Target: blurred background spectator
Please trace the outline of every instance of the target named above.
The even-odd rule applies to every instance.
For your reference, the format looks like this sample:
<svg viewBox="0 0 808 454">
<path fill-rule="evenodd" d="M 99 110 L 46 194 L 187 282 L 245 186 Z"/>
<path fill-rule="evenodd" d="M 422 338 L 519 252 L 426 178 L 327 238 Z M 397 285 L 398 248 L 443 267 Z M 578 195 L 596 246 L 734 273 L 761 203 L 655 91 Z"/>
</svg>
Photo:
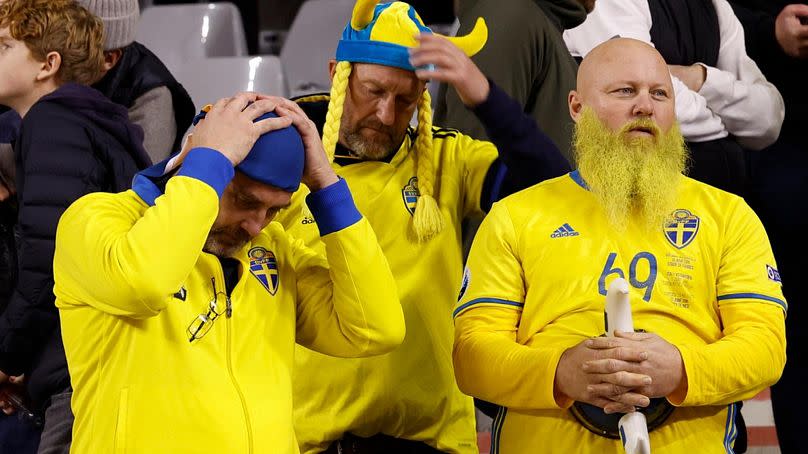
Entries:
<svg viewBox="0 0 808 454">
<path fill-rule="evenodd" d="M 575 86 L 577 64 L 567 50 L 562 37 L 562 33 L 581 24 L 595 5 L 595 0 L 512 0 L 505 2 L 490 0 L 460 0 L 458 15 L 460 26 L 458 34 L 462 35 L 471 29 L 477 17 L 484 18 L 489 29 L 489 39 L 486 46 L 473 58 L 474 63 L 498 86 L 519 102 L 551 138 L 569 161 L 572 121 L 567 112 L 567 95 Z M 435 111 L 435 123 L 457 129 L 478 139 L 486 139 L 484 128 L 474 114 L 464 107 L 454 90 L 441 87 Z"/>
<path fill-rule="evenodd" d="M 93 86 L 114 102 L 128 108 L 130 120 L 144 130 L 144 147 L 154 163 L 161 161 L 180 148 L 180 142 L 196 111 L 192 99 L 159 59 L 147 48 L 135 40 L 140 13 L 137 0 L 78 0 L 80 4 L 102 20 L 105 30 L 104 57 L 105 76 Z"/>
</svg>

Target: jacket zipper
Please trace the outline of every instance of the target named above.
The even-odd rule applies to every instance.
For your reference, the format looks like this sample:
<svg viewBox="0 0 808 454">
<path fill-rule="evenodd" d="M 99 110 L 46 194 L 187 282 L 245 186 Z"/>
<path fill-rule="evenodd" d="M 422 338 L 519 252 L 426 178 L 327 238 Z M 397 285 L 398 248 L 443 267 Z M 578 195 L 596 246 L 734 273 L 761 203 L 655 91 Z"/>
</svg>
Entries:
<svg viewBox="0 0 808 454">
<path fill-rule="evenodd" d="M 232 361 L 231 323 L 232 311 L 232 304 L 230 296 L 226 296 L 225 322 L 226 328 L 226 355 L 227 371 L 235 390 L 238 394 L 244 417 L 248 443 L 248 453 L 253 454 L 253 441 L 251 424 L 245 398 L 233 372 Z M 218 265 L 218 274 L 224 284 L 225 296 L 227 293 L 226 282 L 224 278 L 224 273 L 220 262 Z"/>
<path fill-rule="evenodd" d="M 248 452 L 253 454 L 253 447 L 252 430 L 249 415 L 244 396 L 240 388 L 233 372 L 232 365 L 231 338 L 231 318 L 227 316 L 226 320 L 227 356 L 227 368 L 236 391 L 239 396 L 240 401 L 244 415 L 248 438 Z"/>
</svg>

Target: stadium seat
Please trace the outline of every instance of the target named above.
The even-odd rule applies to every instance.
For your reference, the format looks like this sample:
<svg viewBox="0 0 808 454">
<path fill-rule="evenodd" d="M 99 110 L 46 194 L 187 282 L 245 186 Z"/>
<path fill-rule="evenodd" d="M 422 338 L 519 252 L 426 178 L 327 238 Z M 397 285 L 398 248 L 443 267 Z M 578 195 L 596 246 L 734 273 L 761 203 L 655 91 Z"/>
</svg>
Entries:
<svg viewBox="0 0 808 454">
<path fill-rule="evenodd" d="M 142 13 L 137 32 L 136 39 L 147 47 L 159 57 L 172 73 L 176 74 L 184 62 L 198 58 L 241 56 L 247 55 L 247 46 L 240 13 L 233 3 L 221 3 L 189 4 L 157 6 L 146 8 Z"/>
<path fill-rule="evenodd" d="M 300 8 L 291 26 L 280 55 L 288 86 L 290 96 L 298 96 L 311 93 L 328 91 L 330 87 L 330 79 L 328 71 L 328 60 L 334 58 L 337 43 L 345 26 L 351 15 L 355 0 L 308 0 Z"/>
<path fill-rule="evenodd" d="M 253 57 L 244 56 L 240 57 L 225 57 L 189 60 L 174 74 L 189 93 L 196 106 L 200 107 L 224 97 L 228 97 L 242 91 L 255 91 L 270 95 L 285 96 L 286 92 L 280 60 L 277 56 L 257 56 Z"/>
</svg>

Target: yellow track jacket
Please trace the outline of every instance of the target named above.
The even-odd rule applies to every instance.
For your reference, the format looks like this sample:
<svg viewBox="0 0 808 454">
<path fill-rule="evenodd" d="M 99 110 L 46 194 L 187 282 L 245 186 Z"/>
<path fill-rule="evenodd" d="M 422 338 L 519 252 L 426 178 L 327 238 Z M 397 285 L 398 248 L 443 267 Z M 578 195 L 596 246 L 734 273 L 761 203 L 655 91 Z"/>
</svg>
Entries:
<svg viewBox="0 0 808 454">
<path fill-rule="evenodd" d="M 291 370 L 295 342 L 332 356 L 355 357 L 387 353 L 404 339 L 404 321 L 393 278 L 370 225 L 356 210 L 344 179 L 309 197 L 326 246 L 327 259 L 290 237 L 278 223 L 272 223 L 233 257 L 242 264 L 238 283 L 232 291 L 229 316 L 225 309 L 224 278 L 219 258 L 201 251 L 218 211 L 220 196 L 234 174 L 232 164 L 217 151 L 198 147 L 190 152 L 178 173 L 167 181 L 164 195 L 148 177 L 161 176 L 164 165 L 155 166 L 136 177 L 132 190 L 116 194 L 92 194 L 79 199 L 65 213 L 59 222 L 54 265 L 56 303 L 60 311 L 64 343 L 73 387 L 72 408 L 75 414 L 72 453 L 298 453 L 292 422 Z M 189 342 L 188 324 L 207 311 L 215 298 L 220 314 L 203 338 Z"/>
</svg>

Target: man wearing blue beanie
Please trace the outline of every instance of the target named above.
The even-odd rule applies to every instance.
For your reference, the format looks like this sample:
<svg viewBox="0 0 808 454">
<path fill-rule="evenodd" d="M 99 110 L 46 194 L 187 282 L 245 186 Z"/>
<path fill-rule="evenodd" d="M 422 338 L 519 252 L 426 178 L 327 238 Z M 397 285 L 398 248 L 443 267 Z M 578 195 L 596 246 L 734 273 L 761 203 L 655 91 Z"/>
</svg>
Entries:
<svg viewBox="0 0 808 454">
<path fill-rule="evenodd" d="M 116 194 L 92 194 L 79 199 L 63 214 L 58 227 L 54 267 L 56 304 L 60 311 L 63 339 L 73 387 L 72 406 L 76 418 L 71 452 L 253 452 L 298 453 L 292 425 L 291 371 L 295 341 L 331 356 L 356 357 L 386 353 L 403 341 L 404 321 L 391 272 L 369 224 L 357 210 L 345 181 L 337 178 L 326 157 L 315 126 L 293 101 L 245 93 L 219 101 L 198 117 L 194 132 L 182 152 L 174 159 L 159 164 L 137 175 L 131 190 Z M 290 237 L 278 223 L 270 223 L 279 209 L 287 206 L 302 180 L 312 191 L 307 200 L 326 246 L 326 256 L 319 255 Z"/>
</svg>

